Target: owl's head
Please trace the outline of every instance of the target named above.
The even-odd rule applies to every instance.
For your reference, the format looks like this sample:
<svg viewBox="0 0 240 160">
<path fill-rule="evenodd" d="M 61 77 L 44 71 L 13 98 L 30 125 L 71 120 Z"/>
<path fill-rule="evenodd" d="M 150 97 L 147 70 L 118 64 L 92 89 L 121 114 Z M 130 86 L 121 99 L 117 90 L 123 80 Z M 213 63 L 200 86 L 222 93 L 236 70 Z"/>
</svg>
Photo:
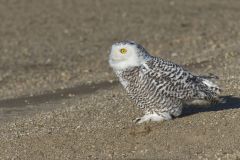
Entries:
<svg viewBox="0 0 240 160">
<path fill-rule="evenodd" d="M 115 43 L 114 43 L 111 48 L 109 59 L 109 63 L 111 67 L 115 70 L 123 70 L 127 69 L 131 67 L 139 66 L 143 63 L 145 62 L 146 58 L 148 58 L 150 56 L 147 52 L 142 46 L 138 44 L 133 41 L 123 41 Z"/>
</svg>

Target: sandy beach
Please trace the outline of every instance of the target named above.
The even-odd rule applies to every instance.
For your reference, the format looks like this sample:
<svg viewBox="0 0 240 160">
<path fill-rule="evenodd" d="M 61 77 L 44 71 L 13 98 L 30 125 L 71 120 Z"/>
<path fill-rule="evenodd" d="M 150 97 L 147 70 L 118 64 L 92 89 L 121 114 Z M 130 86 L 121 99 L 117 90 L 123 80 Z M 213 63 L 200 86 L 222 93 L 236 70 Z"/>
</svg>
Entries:
<svg viewBox="0 0 240 160">
<path fill-rule="evenodd" d="M 53 0 L 49 1 L 25 0 L 18 1 L 10 0 L 0 2 L 0 144 L 0 159 L 126 159 L 132 159 L 191 160 L 196 159 L 207 160 L 240 160 L 240 38 L 240 0 L 205 0 L 201 1 L 183 0 L 168 1 L 164 0 L 100 0 L 89 0 L 73 1 Z M 212 105 L 189 105 L 184 107 L 183 115 L 170 121 L 166 121 L 159 123 L 147 123 L 140 125 L 133 124 L 132 120 L 142 114 L 140 110 L 129 99 L 108 64 L 109 49 L 114 42 L 125 39 L 133 40 L 143 45 L 151 54 L 177 63 L 196 74 L 205 75 L 212 73 L 219 77 L 219 84 L 223 90 L 221 96 L 225 102 Z"/>
</svg>

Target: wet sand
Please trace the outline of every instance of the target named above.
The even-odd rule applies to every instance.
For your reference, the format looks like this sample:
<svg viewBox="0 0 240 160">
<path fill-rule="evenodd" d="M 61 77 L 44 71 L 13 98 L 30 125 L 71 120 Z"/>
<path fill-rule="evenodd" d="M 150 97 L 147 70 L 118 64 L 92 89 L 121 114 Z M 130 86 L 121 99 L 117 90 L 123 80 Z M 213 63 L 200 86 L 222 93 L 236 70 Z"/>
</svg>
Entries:
<svg viewBox="0 0 240 160">
<path fill-rule="evenodd" d="M 70 1 L 37 1 L 24 0 L 20 1 L 0 1 L 0 85 L 0 159 L 212 159 L 240 159 L 240 128 L 239 124 L 240 116 L 240 23 L 240 1 L 234 0 L 217 0 L 201 1 L 185 0 L 171 1 L 157 0 L 149 1 L 145 0 L 115 1 L 108 0 Z M 152 54 L 180 64 L 197 74 L 203 74 L 213 73 L 220 77 L 219 83 L 223 90 L 221 95 L 225 102 L 220 104 L 212 105 L 193 105 L 185 106 L 182 116 L 173 120 L 160 123 L 149 123 L 141 125 L 134 125 L 131 120 L 141 115 L 141 111 L 130 101 L 121 87 L 108 64 L 108 51 L 112 43 L 124 39 L 130 39 L 139 42 Z"/>
</svg>

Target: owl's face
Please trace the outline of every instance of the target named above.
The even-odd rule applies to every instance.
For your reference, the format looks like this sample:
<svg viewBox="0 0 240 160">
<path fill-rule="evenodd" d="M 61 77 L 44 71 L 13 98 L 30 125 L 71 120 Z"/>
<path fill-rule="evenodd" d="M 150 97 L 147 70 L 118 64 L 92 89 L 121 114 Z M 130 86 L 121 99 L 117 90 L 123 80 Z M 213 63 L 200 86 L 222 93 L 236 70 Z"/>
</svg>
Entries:
<svg viewBox="0 0 240 160">
<path fill-rule="evenodd" d="M 121 42 L 118 42 L 113 44 L 111 48 L 109 59 L 109 63 L 111 67 L 115 70 L 122 70 L 126 69 L 130 67 L 139 66 L 143 60 L 142 56 L 139 55 L 140 51 L 136 43 L 131 41 L 125 41 Z"/>
</svg>

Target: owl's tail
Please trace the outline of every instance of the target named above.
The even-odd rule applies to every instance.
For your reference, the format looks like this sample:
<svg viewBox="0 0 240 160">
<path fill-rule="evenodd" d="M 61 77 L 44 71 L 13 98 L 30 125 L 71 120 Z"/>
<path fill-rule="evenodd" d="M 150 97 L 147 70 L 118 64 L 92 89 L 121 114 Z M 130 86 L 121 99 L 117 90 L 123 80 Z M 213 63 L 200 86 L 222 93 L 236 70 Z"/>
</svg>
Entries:
<svg viewBox="0 0 240 160">
<path fill-rule="evenodd" d="M 212 103 L 217 103 L 223 101 L 219 98 L 220 92 L 221 94 L 221 90 L 220 87 L 213 81 L 215 81 L 219 78 L 218 77 L 211 75 L 209 76 L 200 76 L 200 77 L 202 80 L 201 91 L 204 99 L 210 101 Z"/>
</svg>

